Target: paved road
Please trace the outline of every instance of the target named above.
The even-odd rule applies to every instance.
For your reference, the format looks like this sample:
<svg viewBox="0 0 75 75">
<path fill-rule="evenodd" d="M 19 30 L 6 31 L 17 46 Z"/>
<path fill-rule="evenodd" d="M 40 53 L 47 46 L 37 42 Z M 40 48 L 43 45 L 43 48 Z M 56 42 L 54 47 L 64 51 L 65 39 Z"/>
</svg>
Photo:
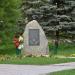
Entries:
<svg viewBox="0 0 75 75">
<path fill-rule="evenodd" d="M 58 64 L 52 65 L 42 65 L 44 66 L 36 65 L 14 65 L 4 64 L 0 64 L 0 75 L 46 75 L 46 73 L 48 73 L 58 71 L 70 69 L 75 69 L 75 62 L 73 62 L 71 63 Z"/>
</svg>

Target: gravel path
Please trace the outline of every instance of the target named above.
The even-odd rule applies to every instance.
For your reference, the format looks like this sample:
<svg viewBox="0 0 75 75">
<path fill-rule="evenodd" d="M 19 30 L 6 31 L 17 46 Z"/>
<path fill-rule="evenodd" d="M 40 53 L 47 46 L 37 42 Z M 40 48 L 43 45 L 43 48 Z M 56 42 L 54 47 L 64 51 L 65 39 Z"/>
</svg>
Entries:
<svg viewBox="0 0 75 75">
<path fill-rule="evenodd" d="M 70 63 L 57 64 L 51 65 L 41 65 L 43 66 L 39 65 L 16 65 L 4 64 L 0 64 L 0 75 L 46 75 L 46 73 L 48 73 L 58 71 L 70 69 L 75 69 L 75 62 L 72 62 Z"/>
</svg>

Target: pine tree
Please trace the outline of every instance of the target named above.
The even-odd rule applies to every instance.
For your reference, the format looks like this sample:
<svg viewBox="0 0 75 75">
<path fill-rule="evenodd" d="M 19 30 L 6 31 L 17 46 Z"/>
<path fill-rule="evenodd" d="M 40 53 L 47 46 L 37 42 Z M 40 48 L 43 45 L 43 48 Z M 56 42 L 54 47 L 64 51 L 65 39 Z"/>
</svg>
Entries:
<svg viewBox="0 0 75 75">
<path fill-rule="evenodd" d="M 58 44 L 59 40 L 59 37 L 68 37 L 66 38 L 70 37 L 74 38 L 75 34 L 75 1 L 63 0 L 23 0 L 22 8 L 23 16 L 24 19 L 26 23 L 27 23 L 32 20 L 37 20 L 44 30 L 47 36 L 49 37 L 54 36 L 55 38 L 55 45 L 56 49 L 55 53 L 57 53 Z"/>
<path fill-rule="evenodd" d="M 68 31 L 71 27 L 71 31 L 73 27 L 74 29 L 73 25 L 74 26 L 75 19 L 74 15 L 75 17 L 74 11 L 75 13 L 75 7 L 74 3 L 73 5 L 74 1 L 62 0 L 30 0 L 32 1 L 28 0 L 23 0 L 22 9 L 23 13 L 23 17 L 26 21 L 26 23 L 34 19 L 38 21 L 45 31 L 47 35 L 49 35 L 51 31 L 56 31 L 57 38 L 59 34 L 59 30 L 61 30 L 67 32 L 68 32 Z"/>
</svg>

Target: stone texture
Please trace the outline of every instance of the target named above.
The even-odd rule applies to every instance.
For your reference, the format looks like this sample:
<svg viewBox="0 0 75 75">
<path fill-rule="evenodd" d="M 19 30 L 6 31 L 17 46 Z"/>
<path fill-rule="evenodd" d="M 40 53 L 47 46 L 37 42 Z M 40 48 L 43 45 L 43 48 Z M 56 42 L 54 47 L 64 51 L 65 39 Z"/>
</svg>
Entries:
<svg viewBox="0 0 75 75">
<path fill-rule="evenodd" d="M 27 24 L 23 35 L 24 39 L 24 45 L 23 54 L 28 55 L 36 55 L 34 56 L 41 55 L 48 55 L 49 51 L 48 46 L 48 41 L 43 30 L 39 24 L 36 20 L 34 20 L 32 21 Z M 29 44 L 29 42 L 30 40 L 33 44 Z M 34 31 L 33 32 L 33 33 L 30 32 L 30 30 Z M 32 33 L 30 34 L 28 33 Z M 35 34 L 34 35 L 34 33 L 35 33 Z M 32 36 L 31 37 L 31 35 L 32 35 Z M 29 39 L 30 38 L 32 39 Z M 35 43 L 33 43 L 33 42 L 34 42 Z"/>
</svg>

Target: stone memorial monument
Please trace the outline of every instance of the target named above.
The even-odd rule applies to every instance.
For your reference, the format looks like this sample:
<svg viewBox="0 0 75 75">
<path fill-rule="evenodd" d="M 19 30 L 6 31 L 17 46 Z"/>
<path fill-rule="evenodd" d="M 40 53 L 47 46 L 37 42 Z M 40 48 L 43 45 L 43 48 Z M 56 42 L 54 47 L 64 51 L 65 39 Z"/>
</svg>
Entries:
<svg viewBox="0 0 75 75">
<path fill-rule="evenodd" d="M 34 20 L 32 21 L 27 24 L 23 35 L 24 39 L 24 43 L 23 54 L 28 55 L 36 55 L 34 56 L 40 55 L 38 56 L 44 55 L 48 55 L 49 53 L 48 45 L 48 41 L 43 30 L 39 24 L 36 20 Z"/>
</svg>

